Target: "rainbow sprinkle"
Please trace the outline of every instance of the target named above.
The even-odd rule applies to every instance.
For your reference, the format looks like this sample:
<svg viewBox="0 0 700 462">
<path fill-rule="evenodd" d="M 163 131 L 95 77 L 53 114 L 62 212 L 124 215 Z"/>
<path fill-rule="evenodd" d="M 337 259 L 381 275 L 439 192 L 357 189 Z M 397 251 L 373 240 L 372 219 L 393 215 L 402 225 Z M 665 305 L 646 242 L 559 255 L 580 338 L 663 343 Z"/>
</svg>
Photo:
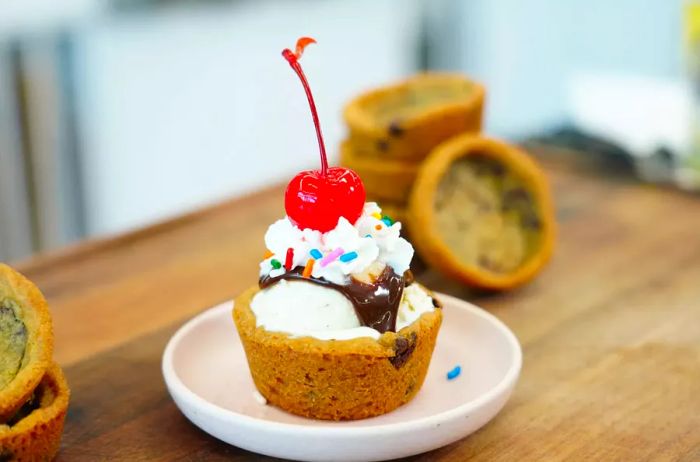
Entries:
<svg viewBox="0 0 700 462">
<path fill-rule="evenodd" d="M 393 221 L 390 217 L 385 215 L 381 219 L 382 223 L 383 222 L 389 227 L 393 225 Z"/>
<path fill-rule="evenodd" d="M 272 251 L 268 250 L 267 249 L 263 257 L 263 260 L 265 260 L 273 256 L 275 254 Z"/>
<path fill-rule="evenodd" d="M 326 266 L 335 260 L 344 253 L 343 249 L 339 247 L 334 250 L 325 256 L 321 261 L 321 267 L 325 267 Z"/>
<path fill-rule="evenodd" d="M 382 215 L 380 214 L 381 213 L 375 212 L 371 214 L 371 216 L 379 220 L 383 219 L 382 218 Z"/>
<path fill-rule="evenodd" d="M 272 259 L 270 262 L 271 266 L 275 269 L 280 269 L 282 265 L 281 264 L 277 259 Z"/>
<path fill-rule="evenodd" d="M 461 367 L 458 365 L 451 370 L 447 373 L 447 378 L 448 380 L 452 380 L 456 378 L 460 375 L 461 371 Z"/>
<path fill-rule="evenodd" d="M 311 275 L 315 261 L 314 259 L 308 259 L 303 271 L 302 276 L 305 278 L 309 278 Z"/>
<path fill-rule="evenodd" d="M 294 253 L 293 247 L 292 249 L 291 247 L 287 249 L 285 261 L 285 268 L 288 272 L 292 269 Z"/>
<path fill-rule="evenodd" d="M 357 258 L 358 256 L 357 252 L 353 251 L 352 252 L 346 253 L 340 256 L 339 258 L 341 262 L 348 262 L 353 260 Z"/>
<path fill-rule="evenodd" d="M 380 230 L 382 229 L 382 225 L 378 224 L 375 227 L 376 230 Z"/>
<path fill-rule="evenodd" d="M 310 251 L 310 255 L 316 260 L 321 259 L 323 255 L 322 254 L 318 249 L 313 249 Z"/>
</svg>

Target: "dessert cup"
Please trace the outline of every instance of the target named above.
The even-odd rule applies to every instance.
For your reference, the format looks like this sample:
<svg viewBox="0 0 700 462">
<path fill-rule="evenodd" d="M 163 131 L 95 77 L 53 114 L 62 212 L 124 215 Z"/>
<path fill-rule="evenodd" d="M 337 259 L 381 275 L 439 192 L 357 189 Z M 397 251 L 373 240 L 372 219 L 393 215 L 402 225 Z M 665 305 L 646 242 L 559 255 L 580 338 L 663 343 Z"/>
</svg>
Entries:
<svg viewBox="0 0 700 462">
<path fill-rule="evenodd" d="M 438 144 L 454 135 L 465 132 L 478 133 L 481 129 L 485 91 L 483 86 L 458 74 L 428 73 L 415 76 L 397 84 L 369 91 L 352 100 L 344 109 L 344 118 L 350 130 L 350 141 L 357 152 L 383 160 L 394 159 L 420 161 Z"/>
<path fill-rule="evenodd" d="M 49 368 L 33 394 L 33 398 L 22 407 L 18 414 L 5 424 L 0 424 L 0 460 L 36 461 L 53 460 L 59 449 L 70 393 L 63 373 L 58 365 L 52 364 Z"/>
<path fill-rule="evenodd" d="M 245 350 L 251 374 L 256 387 L 269 403 L 293 414 L 324 420 L 353 420 L 384 414 L 411 400 L 420 389 L 426 375 L 442 319 L 440 304 L 430 291 L 415 281 L 409 268 L 414 248 L 400 235 L 401 223 L 391 220 L 377 204 L 368 202 L 354 225 L 342 217 L 335 228 L 325 233 L 297 227 L 286 217 L 272 224 L 264 237 L 268 251 L 261 263 L 259 285 L 248 289 L 234 301 L 233 319 Z M 283 266 L 274 262 L 286 253 L 289 257 Z"/>
<path fill-rule="evenodd" d="M 269 226 L 264 238 L 266 249 L 259 267 L 259 284 L 240 295 L 235 301 L 232 316 L 242 342 L 255 386 L 269 403 L 294 414 L 318 419 L 341 420 L 361 419 L 389 412 L 414 397 L 424 382 L 442 318 L 440 306 L 430 292 L 415 282 L 409 267 L 415 250 L 401 235 L 401 224 L 386 215 L 375 202 L 366 202 L 366 187 L 359 174 L 350 168 L 329 166 L 315 103 L 299 60 L 306 46 L 316 41 L 304 36 L 297 41 L 296 52 L 286 48 L 281 54 L 299 77 L 309 102 L 319 144 L 320 169 L 299 172 L 288 184 L 284 195 L 286 216 Z M 393 198 L 402 199 L 414 173 L 398 163 Z M 374 181 L 372 164 L 368 164 L 365 181 Z M 371 186 L 377 191 L 385 192 L 389 189 L 377 183 Z M 375 181 L 386 181 L 379 172 Z M 352 162 L 356 161 L 352 153 L 346 152 Z"/>
<path fill-rule="evenodd" d="M 327 420 L 349 420 L 366 418 L 386 413 L 411 400 L 421 387 L 426 375 L 442 318 L 441 309 L 422 314 L 418 320 L 397 332 L 385 332 L 377 339 L 362 337 L 346 340 L 322 340 L 311 337 L 296 337 L 280 332 L 272 332 L 256 325 L 255 315 L 250 307 L 251 299 L 261 290 L 256 286 L 247 290 L 235 300 L 233 316 L 248 359 L 250 370 L 256 387 L 268 402 L 296 415 Z"/>
<path fill-rule="evenodd" d="M 2 346 L 0 350 L 0 422 L 4 422 L 13 416 L 17 411 L 30 397 L 50 366 L 53 349 L 53 335 L 51 318 L 46 301 L 36 286 L 24 277 L 6 265 L 0 263 L 0 342 Z"/>
<path fill-rule="evenodd" d="M 546 178 L 533 159 L 516 147 L 497 140 L 465 134 L 445 142 L 435 149 L 422 165 L 411 194 L 409 216 L 414 244 L 421 257 L 444 274 L 463 283 L 481 288 L 498 290 L 511 288 L 527 282 L 541 270 L 552 254 L 555 232 L 555 220 L 551 196 Z"/>
</svg>

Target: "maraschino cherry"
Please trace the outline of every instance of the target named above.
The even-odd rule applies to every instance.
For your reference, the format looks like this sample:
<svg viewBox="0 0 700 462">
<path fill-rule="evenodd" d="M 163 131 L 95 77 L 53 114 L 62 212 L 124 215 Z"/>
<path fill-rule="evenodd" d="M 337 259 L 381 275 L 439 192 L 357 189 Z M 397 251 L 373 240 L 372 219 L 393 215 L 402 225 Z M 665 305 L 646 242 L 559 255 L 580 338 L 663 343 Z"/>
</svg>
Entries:
<svg viewBox="0 0 700 462">
<path fill-rule="evenodd" d="M 315 103 L 308 83 L 299 62 L 305 48 L 309 43 L 316 43 L 313 38 L 303 37 L 297 40 L 295 53 L 288 49 L 283 50 L 282 54 L 299 77 L 306 93 L 317 135 L 321 160 L 321 169 L 300 172 L 288 184 L 285 195 L 285 207 L 287 215 L 292 222 L 301 229 L 308 228 L 324 232 L 335 228 L 341 216 L 345 218 L 353 225 L 361 215 L 365 200 L 365 191 L 362 181 L 354 171 L 341 167 L 328 167 L 328 162 Z"/>
</svg>

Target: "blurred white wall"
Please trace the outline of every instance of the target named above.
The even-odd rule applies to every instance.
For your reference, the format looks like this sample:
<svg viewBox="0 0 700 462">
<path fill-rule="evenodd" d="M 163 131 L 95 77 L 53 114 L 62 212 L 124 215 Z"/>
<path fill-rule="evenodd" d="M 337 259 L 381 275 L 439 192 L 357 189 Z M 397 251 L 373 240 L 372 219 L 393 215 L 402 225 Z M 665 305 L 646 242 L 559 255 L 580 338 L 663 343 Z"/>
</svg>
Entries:
<svg viewBox="0 0 700 462">
<path fill-rule="evenodd" d="M 434 4 L 444 8 L 434 19 L 433 25 L 445 46 L 431 48 L 436 54 L 432 61 L 437 67 L 464 70 L 484 82 L 488 86 L 487 131 L 504 136 L 519 137 L 559 125 L 570 117 L 568 92 L 578 76 L 600 73 L 623 73 L 653 77 L 680 77 L 683 69 L 682 61 L 681 26 L 682 0 L 569 0 L 563 1 L 541 0 L 439 0 Z"/>
<path fill-rule="evenodd" d="M 34 36 L 43 36 L 48 32 L 68 26 L 76 21 L 79 21 L 97 14 L 106 6 L 103 0 L 6 0 L 1 3 L 0 10 L 0 40 L 9 37 L 19 36 L 23 37 Z"/>
<path fill-rule="evenodd" d="M 11 8 L 0 9 L 0 43 L 18 43 L 29 59 L 53 49 L 58 35 L 70 38 L 68 73 L 61 78 L 76 82 L 71 92 L 77 99 L 77 134 L 84 200 L 79 204 L 87 235 L 116 233 L 290 178 L 299 169 L 318 166 L 316 142 L 304 94 L 295 75 L 279 54 L 283 47 L 292 47 L 300 35 L 313 35 L 320 42 L 308 49 L 303 61 L 315 93 L 329 149 L 333 159 L 345 131 L 340 118 L 341 105 L 358 92 L 413 72 L 423 61 L 436 68 L 461 70 L 484 82 L 488 88 L 486 131 L 504 137 L 521 137 L 556 127 L 573 118 L 571 101 L 589 100 L 581 83 L 614 72 L 656 78 L 682 78 L 681 33 L 682 0 L 530 0 L 523 2 L 516 0 L 285 0 L 180 2 L 93 0 L 70 0 L 65 4 L 42 0 L 10 1 Z M 61 143 L 46 143 L 45 158 L 61 152 Z M 421 32 L 422 12 L 427 13 L 429 27 L 425 35 Z M 49 113 L 40 106 L 33 113 L 43 115 Z M 31 126 L 42 118 L 31 116 Z"/>
<path fill-rule="evenodd" d="M 416 65 L 415 46 L 419 23 L 417 3 L 397 0 L 379 1 L 273 1 L 241 2 L 148 15 L 130 14 L 83 24 L 75 35 L 77 91 L 85 181 L 87 230 L 90 235 L 112 233 L 132 228 L 286 179 L 302 168 L 318 167 L 318 150 L 307 103 L 298 79 L 280 54 L 283 47 L 292 47 L 299 36 L 308 35 L 316 38 L 319 44 L 308 47 L 302 62 L 315 94 L 328 147 L 333 159 L 344 133 L 340 113 L 343 103 L 358 91 L 412 72 Z"/>
</svg>

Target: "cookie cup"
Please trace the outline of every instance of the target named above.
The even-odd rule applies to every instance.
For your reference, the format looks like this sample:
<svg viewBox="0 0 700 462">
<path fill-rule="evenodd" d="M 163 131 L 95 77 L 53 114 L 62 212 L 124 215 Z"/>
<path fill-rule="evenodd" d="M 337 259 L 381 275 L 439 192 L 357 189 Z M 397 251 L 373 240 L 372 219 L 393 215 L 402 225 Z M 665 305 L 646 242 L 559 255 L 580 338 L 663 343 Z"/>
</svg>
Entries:
<svg viewBox="0 0 700 462">
<path fill-rule="evenodd" d="M 548 181 L 544 173 L 532 158 L 518 147 L 495 139 L 474 135 L 465 134 L 454 137 L 437 147 L 421 166 L 409 200 L 408 219 L 412 232 L 412 242 L 420 256 L 433 267 L 446 276 L 467 285 L 481 289 L 496 290 L 512 289 L 531 280 L 543 269 L 553 253 L 556 231 L 554 208 Z M 535 218 L 534 228 L 521 221 L 517 231 L 536 237 L 527 248 L 526 256 L 520 260 L 515 268 L 505 271 L 496 271 L 479 261 L 473 262 L 460 255 L 460 246 L 476 242 L 472 247 L 482 250 L 487 247 L 475 238 L 478 230 L 485 231 L 492 239 L 491 244 L 497 251 L 505 247 L 505 242 L 492 237 L 502 235 L 476 225 L 492 223 L 495 213 L 500 218 L 508 213 L 505 209 L 490 210 L 488 202 L 484 208 L 483 198 L 496 193 L 492 190 L 482 191 L 480 196 L 446 206 L 437 198 L 443 182 L 462 162 L 481 157 L 498 166 L 503 174 L 511 175 L 516 179 L 518 188 L 527 193 L 529 207 Z M 451 239 L 447 239 L 440 225 L 447 217 L 453 225 Z M 469 185 L 464 182 L 455 184 L 454 189 L 465 190 Z"/>
<path fill-rule="evenodd" d="M 35 461 L 53 460 L 59 449 L 66 414 L 69 402 L 70 392 L 62 371 L 58 365 L 53 364 L 48 370 L 35 392 L 36 407 L 24 417 L 13 423 L 0 425 L 0 460 Z"/>
<path fill-rule="evenodd" d="M 244 347 L 252 377 L 259 392 L 272 404 L 288 412 L 306 417 L 327 420 L 355 420 L 384 414 L 411 400 L 421 388 L 427 372 L 442 318 L 441 309 L 437 308 L 432 312 L 423 314 L 418 320 L 397 333 L 386 332 L 377 340 L 367 337 L 345 340 L 321 340 L 310 337 L 295 337 L 279 332 L 271 332 L 256 326 L 256 318 L 250 307 L 251 299 L 260 291 L 256 285 L 245 291 L 234 301 L 233 318 Z"/>
<path fill-rule="evenodd" d="M 422 73 L 396 84 L 379 88 L 362 94 L 354 99 L 344 108 L 344 118 L 349 128 L 351 142 L 360 155 L 385 159 L 395 159 L 420 161 L 437 145 L 451 136 L 464 132 L 478 133 L 481 129 L 485 94 L 484 87 L 460 74 L 438 73 Z"/>
<path fill-rule="evenodd" d="M 0 264 L 0 307 L 13 310 L 13 316 L 23 324 L 26 331 L 24 354 L 19 369 L 16 374 L 0 391 L 0 422 L 4 422 L 15 414 L 18 409 L 27 401 L 52 363 L 53 339 L 52 321 L 47 303 L 40 291 L 33 283 L 7 265 Z"/>
</svg>

